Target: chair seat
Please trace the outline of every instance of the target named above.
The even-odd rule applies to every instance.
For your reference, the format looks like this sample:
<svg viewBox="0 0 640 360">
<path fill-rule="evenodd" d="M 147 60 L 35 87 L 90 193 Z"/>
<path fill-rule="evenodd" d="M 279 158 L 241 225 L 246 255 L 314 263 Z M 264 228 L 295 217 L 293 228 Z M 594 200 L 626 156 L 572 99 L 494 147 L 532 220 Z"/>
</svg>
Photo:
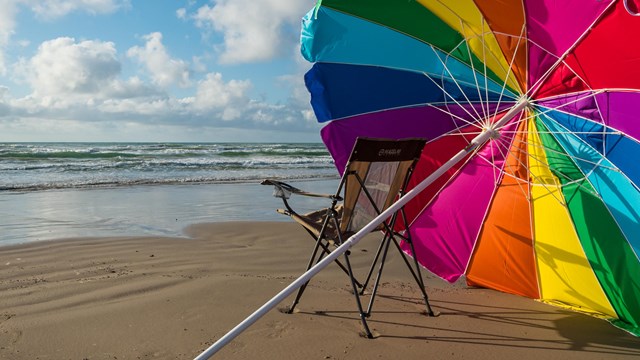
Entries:
<svg viewBox="0 0 640 360">
<path fill-rule="evenodd" d="M 303 214 L 291 214 L 291 218 L 303 226 L 317 237 L 319 236 L 327 214 L 328 208 L 326 208 Z M 339 242 L 339 238 L 334 221 L 330 220 L 328 223 L 324 233 L 324 239 L 331 243 L 335 243 Z M 337 219 L 341 219 L 344 208 L 343 205 L 337 205 L 335 208 Z M 353 234 L 342 234 L 342 239 L 345 240 Z"/>
</svg>

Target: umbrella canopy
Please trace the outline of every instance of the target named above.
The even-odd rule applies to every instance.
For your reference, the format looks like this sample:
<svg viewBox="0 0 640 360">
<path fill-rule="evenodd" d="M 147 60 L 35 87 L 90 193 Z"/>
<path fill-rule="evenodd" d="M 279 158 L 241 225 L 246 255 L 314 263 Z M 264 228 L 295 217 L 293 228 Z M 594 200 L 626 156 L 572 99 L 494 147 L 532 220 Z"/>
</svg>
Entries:
<svg viewBox="0 0 640 360">
<path fill-rule="evenodd" d="M 314 65 L 304 77 L 318 122 L 326 123 L 320 133 L 341 172 L 357 136 L 392 138 L 424 137 L 429 140 L 412 180 L 414 186 L 462 150 L 470 152 L 406 205 L 407 227 L 416 241 L 417 260 L 433 273 L 453 283 L 463 276 L 469 284 L 518 294 L 601 317 L 634 334 L 640 336 L 640 166 L 640 128 L 636 119 L 640 101 L 640 48 L 627 40 L 640 31 L 636 0 L 502 0 L 323 0 L 303 18 L 302 53 Z M 471 142 L 481 133 L 488 140 L 476 147 Z M 519 110 L 517 115 L 500 120 L 511 109 Z"/>
</svg>

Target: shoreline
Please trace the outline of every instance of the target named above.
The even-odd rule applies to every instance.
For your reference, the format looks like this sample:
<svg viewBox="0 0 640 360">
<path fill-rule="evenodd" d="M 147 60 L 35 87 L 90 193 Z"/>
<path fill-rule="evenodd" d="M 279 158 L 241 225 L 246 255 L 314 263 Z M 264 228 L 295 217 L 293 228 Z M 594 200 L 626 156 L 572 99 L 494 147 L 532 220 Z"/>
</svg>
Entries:
<svg viewBox="0 0 640 360">
<path fill-rule="evenodd" d="M 144 180 L 128 182 L 114 182 L 76 185 L 42 186 L 19 187 L 15 188 L 9 187 L 0 187 L 0 194 L 15 195 L 26 194 L 35 192 L 58 191 L 72 191 L 76 190 L 80 191 L 101 190 L 114 190 L 132 187 L 161 186 L 186 186 L 209 185 L 246 184 L 259 184 L 264 178 L 256 178 L 254 179 L 200 179 L 178 180 L 159 181 L 153 180 Z M 336 175 L 319 175 L 321 176 L 311 177 L 304 176 L 298 177 L 288 177 L 284 178 L 278 177 L 269 177 L 272 179 L 289 182 L 301 183 L 332 180 L 338 182 L 340 178 Z"/>
<path fill-rule="evenodd" d="M 303 273 L 313 243 L 301 227 L 293 222 L 222 222 L 190 225 L 185 230 L 186 239 L 154 236 L 63 239 L 4 247 L 0 257 L 0 358 L 15 359 L 191 359 Z M 359 337 L 360 324 L 347 279 L 336 266 L 329 266 L 312 280 L 295 314 L 284 314 L 274 309 L 227 346 L 214 358 L 235 359 L 347 359 L 392 358 L 421 359 L 428 355 L 457 359 L 493 359 L 497 358 L 630 359 L 640 357 L 640 340 L 601 320 L 513 295 L 447 283 L 426 274 L 425 279 L 432 306 L 440 315 L 432 319 L 421 314 L 425 307 L 413 281 L 397 253 L 392 253 L 386 266 L 380 291 L 369 324 L 378 337 L 372 340 Z M 377 238 L 368 237 L 352 250 L 353 265 L 358 274 L 366 270 L 377 246 Z M 290 297 L 277 307 L 289 305 Z"/>
<path fill-rule="evenodd" d="M 0 192 L 0 229 L 0 246 L 74 237 L 147 236 L 167 236 L 182 237 L 184 228 L 192 224 L 208 222 L 249 221 L 288 221 L 289 219 L 275 212 L 276 208 L 281 206 L 281 201 L 272 196 L 273 188 L 255 182 L 231 183 L 162 185 L 141 185 L 94 189 L 66 189 L 24 192 Z M 338 182 L 334 179 L 291 181 L 291 184 L 317 192 L 334 192 Z M 295 201 L 303 208 L 316 208 L 327 205 L 314 199 L 299 197 Z"/>
</svg>

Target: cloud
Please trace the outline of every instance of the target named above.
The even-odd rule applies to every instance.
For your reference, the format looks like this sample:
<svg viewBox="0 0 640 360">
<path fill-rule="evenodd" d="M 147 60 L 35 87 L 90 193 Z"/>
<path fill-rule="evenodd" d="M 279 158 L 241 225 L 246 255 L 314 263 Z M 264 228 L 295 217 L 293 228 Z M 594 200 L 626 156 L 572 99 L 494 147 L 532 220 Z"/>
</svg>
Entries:
<svg viewBox="0 0 640 360">
<path fill-rule="evenodd" d="M 271 104 L 262 100 L 252 99 L 249 94 L 254 85 L 247 79 L 225 79 L 220 72 L 205 73 L 203 77 L 184 90 L 194 95 L 177 98 L 164 90 L 163 86 L 180 79 L 184 71 L 167 71 L 174 79 L 164 84 L 157 75 L 150 84 L 138 77 L 122 78 L 122 65 L 115 43 L 95 40 L 78 41 L 67 36 L 43 42 L 33 57 L 21 61 L 14 70 L 33 90 L 28 96 L 12 100 L 6 87 L 0 91 L 0 110 L 6 118 L 15 117 L 25 120 L 31 118 L 47 118 L 49 122 L 57 120 L 87 122 L 100 122 L 175 126 L 211 128 L 218 127 L 229 127 L 273 130 L 302 131 L 314 128 L 313 122 L 299 121 L 308 105 L 292 97 L 287 104 Z M 157 60 L 167 54 L 163 51 L 147 51 L 150 46 L 127 51 L 129 55 L 148 60 L 153 58 Z M 290 86 L 301 81 L 298 76 L 282 78 L 282 86 Z M 147 36 L 147 44 L 152 43 L 160 44 L 161 35 L 155 33 Z M 142 62 L 149 66 L 149 71 L 158 75 L 163 67 L 153 68 L 154 61 Z M 171 59 L 163 64 L 186 64 L 180 59 Z M 175 67 L 184 70 L 183 66 Z"/>
<path fill-rule="evenodd" d="M 312 118 L 301 75 L 307 63 L 299 63 L 291 69 L 294 74 L 276 79 L 277 84 L 290 90 L 292 96 L 275 103 L 251 97 L 254 87 L 249 74 L 231 78 L 208 68 L 211 58 L 206 53 L 201 56 L 192 55 L 186 60 L 173 56 L 163 42 L 163 33 L 155 32 L 142 36 L 140 45 L 118 50 L 115 42 L 61 37 L 42 42 L 35 52 L 10 67 L 12 79 L 27 85 L 26 96 L 13 97 L 9 87 L 0 85 L 0 140 L 21 139 L 25 141 L 50 140 L 49 134 L 61 133 L 59 138 L 77 141 L 96 139 L 109 132 L 108 140 L 129 139 L 135 142 L 132 131 L 142 135 L 153 133 L 156 139 L 218 139 L 222 133 L 245 137 L 248 129 L 254 134 L 315 134 L 318 126 Z M 197 13 L 204 16 L 198 21 L 200 26 L 225 34 L 220 61 L 234 62 L 253 61 L 275 57 L 297 58 L 297 36 L 287 28 L 297 24 L 301 13 L 307 6 L 291 0 L 265 0 L 254 4 L 245 0 L 225 0 L 200 7 Z M 70 1 L 0 0 L 0 7 L 5 3 L 11 5 L 0 10 L 0 71 L 4 65 L 2 61 L 3 46 L 9 45 L 16 24 L 12 23 L 21 7 L 30 6 L 36 12 L 49 8 L 52 16 L 61 16 L 72 11 L 85 11 L 91 13 L 111 12 L 127 5 L 128 1 Z M 176 16 L 185 20 L 196 19 L 189 9 L 196 9 L 196 3 L 191 3 L 182 11 L 177 11 Z M 131 66 L 129 59 L 140 65 L 138 73 L 131 76 L 125 66 Z M 183 138 L 172 138 L 173 134 L 182 134 Z M 291 135 L 283 135 L 281 139 L 289 140 Z"/>
<path fill-rule="evenodd" d="M 199 8 L 193 17 L 198 27 L 212 29 L 223 34 L 224 41 L 219 59 L 220 63 L 245 63 L 269 60 L 281 54 L 282 49 L 292 42 L 297 42 L 297 34 L 293 37 L 285 31 L 288 27 L 299 24 L 301 14 L 310 6 L 306 2 L 298 0 L 264 0 L 260 1 L 246 0 L 217 0 L 213 6 L 205 5 Z"/>
<path fill-rule="evenodd" d="M 45 19 L 53 19 L 61 17 L 75 11 L 83 11 L 92 14 L 101 14 L 112 13 L 124 7 L 130 6 L 129 0 L 48 0 L 44 1 L 40 0 L 24 0 L 23 2 L 38 16 Z"/>
<path fill-rule="evenodd" d="M 35 56 L 26 62 L 22 62 L 18 67 L 18 71 L 31 86 L 37 96 L 57 96 L 75 94 L 95 94 L 115 80 L 120 73 L 121 67 L 114 44 L 110 42 L 103 42 L 90 40 L 78 42 L 74 38 L 63 37 L 47 41 L 40 45 Z"/>
<path fill-rule="evenodd" d="M 180 9 L 176 10 L 176 17 L 180 19 L 184 20 L 188 17 L 186 15 L 187 11 L 186 8 L 178 8 Z"/>
<path fill-rule="evenodd" d="M 193 99 L 192 103 L 195 108 L 201 110 L 221 109 L 229 107 L 236 107 L 244 105 L 247 101 L 246 93 L 252 86 L 250 81 L 246 80 L 232 80 L 225 84 L 220 73 L 209 73 L 205 78 L 198 83 L 196 95 Z M 222 120 L 231 120 L 229 117 Z"/>
<path fill-rule="evenodd" d="M 162 93 L 146 85 L 136 76 L 126 80 L 121 79 L 121 65 L 114 43 L 94 40 L 77 41 L 67 36 L 43 42 L 33 57 L 19 62 L 14 69 L 16 75 L 31 87 L 32 93 L 25 97 L 13 101 L 17 111 L 23 111 L 29 114 L 37 114 L 49 111 L 64 110 L 75 111 L 79 108 L 91 107 L 108 99 L 134 98 L 156 96 Z"/>
<path fill-rule="evenodd" d="M 16 26 L 16 18 L 18 13 L 21 8 L 27 8 L 34 12 L 38 17 L 49 20 L 61 17 L 73 11 L 83 11 L 93 14 L 111 13 L 123 8 L 130 6 L 129 0 L 48 0 L 44 1 L 40 0 L 0 0 L 0 75 L 5 75 L 7 70 L 7 66 L 4 52 L 14 34 Z"/>
<path fill-rule="evenodd" d="M 14 32 L 16 24 L 15 18 L 19 9 L 15 0 L 0 0 L 0 70 L 0 75 L 5 75 L 7 70 L 4 52 L 5 47 L 9 44 L 10 39 Z"/>
<path fill-rule="evenodd" d="M 143 37 L 146 41 L 145 47 L 132 47 L 127 52 L 127 56 L 135 59 L 144 64 L 154 83 L 162 87 L 167 87 L 176 84 L 182 87 L 186 87 L 190 85 L 189 72 L 189 64 L 182 60 L 171 58 L 162 42 L 162 34 L 158 32 L 154 32 Z"/>
</svg>

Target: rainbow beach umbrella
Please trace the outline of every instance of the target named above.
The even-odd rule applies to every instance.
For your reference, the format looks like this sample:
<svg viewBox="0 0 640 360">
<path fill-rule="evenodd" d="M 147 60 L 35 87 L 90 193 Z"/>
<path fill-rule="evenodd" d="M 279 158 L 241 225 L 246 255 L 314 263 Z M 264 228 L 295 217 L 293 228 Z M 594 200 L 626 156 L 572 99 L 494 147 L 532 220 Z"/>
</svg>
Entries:
<svg viewBox="0 0 640 360">
<path fill-rule="evenodd" d="M 632 0 L 502 0 L 323 0 L 303 18 L 302 53 L 314 65 L 304 78 L 318 122 L 326 123 L 320 133 L 341 172 L 357 136 L 392 138 L 423 137 L 429 139 L 410 186 L 432 176 L 426 189 L 406 205 L 408 219 L 404 225 L 416 240 L 417 260 L 433 273 L 452 283 L 463 277 L 470 285 L 486 287 L 524 296 L 604 318 L 635 335 L 640 335 L 640 142 L 640 47 L 633 39 L 640 31 L 639 2 Z"/>
</svg>

